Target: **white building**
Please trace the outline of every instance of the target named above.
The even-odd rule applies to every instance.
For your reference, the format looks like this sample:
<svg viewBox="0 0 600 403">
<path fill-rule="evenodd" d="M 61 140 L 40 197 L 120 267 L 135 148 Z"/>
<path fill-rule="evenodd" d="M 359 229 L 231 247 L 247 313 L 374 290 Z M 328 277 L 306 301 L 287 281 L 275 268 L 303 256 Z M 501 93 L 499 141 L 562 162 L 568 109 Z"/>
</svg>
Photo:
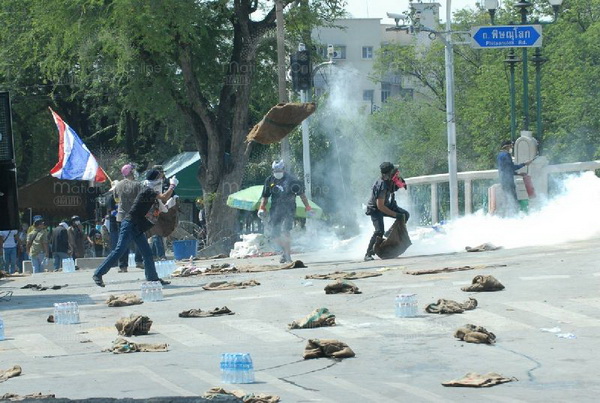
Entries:
<svg viewBox="0 0 600 403">
<path fill-rule="evenodd" d="M 337 20 L 334 24 L 335 28 L 322 27 L 314 30 L 312 34 L 313 41 L 318 45 L 318 54 L 327 61 L 327 45 L 333 45 L 334 49 L 333 60 L 336 66 L 323 69 L 314 76 L 315 93 L 317 97 L 326 92 L 329 84 L 327 74 L 333 69 L 351 69 L 353 72 L 351 84 L 353 89 L 351 101 L 362 104 L 364 110 L 371 111 L 381 107 L 382 103 L 390 96 L 412 96 L 414 85 L 409 79 L 392 74 L 388 74 L 383 77 L 375 77 L 374 66 L 376 53 L 387 43 L 396 42 L 409 46 L 426 45 L 430 40 L 427 32 L 422 32 L 414 35 L 406 30 L 395 30 L 396 24 L 382 24 L 382 18 L 353 18 Z M 439 3 L 410 3 L 414 15 L 418 15 L 421 24 L 429 28 L 435 29 L 439 27 Z M 399 24 L 404 23 L 400 19 Z"/>
</svg>

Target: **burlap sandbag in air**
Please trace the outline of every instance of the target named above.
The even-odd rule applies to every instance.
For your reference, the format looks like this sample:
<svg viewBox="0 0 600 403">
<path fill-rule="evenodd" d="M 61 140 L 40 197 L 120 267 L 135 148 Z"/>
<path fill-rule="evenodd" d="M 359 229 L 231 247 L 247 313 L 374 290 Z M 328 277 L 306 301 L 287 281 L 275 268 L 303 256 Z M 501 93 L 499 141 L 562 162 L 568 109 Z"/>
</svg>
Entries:
<svg viewBox="0 0 600 403">
<path fill-rule="evenodd" d="M 304 120 L 316 110 L 316 105 L 313 103 L 280 103 L 273 107 L 258 124 L 256 124 L 247 136 L 247 142 L 254 141 L 263 144 L 270 144 L 279 142 L 286 136 Z"/>
<path fill-rule="evenodd" d="M 405 223 L 401 220 L 396 220 L 390 229 L 388 238 L 378 238 L 374 247 L 374 253 L 382 259 L 390 259 L 398 257 L 405 252 L 412 243 L 408 234 Z"/>
<path fill-rule="evenodd" d="M 145 233 L 148 238 L 154 235 L 157 235 L 163 237 L 168 237 L 174 232 L 178 225 L 179 200 L 177 197 L 175 206 L 169 208 L 167 212 L 159 214 L 158 219 L 155 225 Z"/>
</svg>

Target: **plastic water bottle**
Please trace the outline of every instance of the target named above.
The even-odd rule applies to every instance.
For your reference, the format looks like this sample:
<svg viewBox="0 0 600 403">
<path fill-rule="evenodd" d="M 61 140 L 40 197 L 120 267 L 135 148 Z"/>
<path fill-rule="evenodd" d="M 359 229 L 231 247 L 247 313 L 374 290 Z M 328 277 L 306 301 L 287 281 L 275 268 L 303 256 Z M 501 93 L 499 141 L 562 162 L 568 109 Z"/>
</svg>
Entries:
<svg viewBox="0 0 600 403">
<path fill-rule="evenodd" d="M 53 312 L 54 319 L 54 323 L 57 324 L 62 324 L 62 316 L 61 305 L 58 303 L 54 303 L 54 314 Z"/>
<path fill-rule="evenodd" d="M 69 302 L 69 312 L 70 316 L 69 323 L 72 324 L 76 324 L 80 322 L 79 310 L 78 303 L 76 302 Z"/>
<path fill-rule="evenodd" d="M 254 373 L 253 363 L 251 357 L 249 353 L 245 353 L 244 355 L 243 353 L 243 376 L 242 383 L 253 383 L 255 382 Z"/>
<path fill-rule="evenodd" d="M 129 253 L 128 258 L 128 268 L 134 268 L 136 267 L 135 258 L 135 253 Z"/>
<path fill-rule="evenodd" d="M 406 318 L 411 317 L 415 317 L 417 313 L 417 305 L 416 294 L 401 294 L 396 297 L 396 316 L 399 317 Z"/>
<path fill-rule="evenodd" d="M 145 282 L 141 284 L 141 299 L 146 302 L 147 300 L 148 302 L 148 286 Z"/>
<path fill-rule="evenodd" d="M 159 281 L 155 281 L 154 283 L 153 281 L 153 287 L 155 295 L 154 299 L 152 300 L 157 301 L 163 300 L 163 294 L 162 289 L 163 289 L 162 285 Z"/>
<path fill-rule="evenodd" d="M 5 339 L 4 327 L 4 323 L 1 317 L 0 319 L 0 341 L 1 341 Z"/>
</svg>

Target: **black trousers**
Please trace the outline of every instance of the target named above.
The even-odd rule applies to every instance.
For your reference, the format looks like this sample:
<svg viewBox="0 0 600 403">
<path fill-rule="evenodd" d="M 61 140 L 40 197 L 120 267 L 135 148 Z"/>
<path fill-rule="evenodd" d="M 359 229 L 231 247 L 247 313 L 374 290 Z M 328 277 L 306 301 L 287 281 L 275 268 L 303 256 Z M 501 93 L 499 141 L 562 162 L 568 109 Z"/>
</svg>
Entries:
<svg viewBox="0 0 600 403">
<path fill-rule="evenodd" d="M 374 246 L 378 237 L 383 237 L 385 232 L 384 223 L 384 219 L 385 215 L 381 211 L 377 210 L 370 214 L 371 219 L 374 227 L 374 232 L 369 242 L 366 254 L 370 256 L 374 255 Z M 403 214 L 405 222 L 408 222 L 410 215 L 407 211 L 403 209 L 396 205 L 386 206 L 395 212 Z"/>
</svg>

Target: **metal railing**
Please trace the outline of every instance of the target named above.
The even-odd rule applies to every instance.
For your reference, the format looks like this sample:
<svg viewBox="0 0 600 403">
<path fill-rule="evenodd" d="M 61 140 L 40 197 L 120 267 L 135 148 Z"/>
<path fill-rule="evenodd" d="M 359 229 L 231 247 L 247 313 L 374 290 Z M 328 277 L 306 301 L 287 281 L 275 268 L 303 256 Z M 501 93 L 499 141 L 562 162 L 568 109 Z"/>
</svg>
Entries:
<svg viewBox="0 0 600 403">
<path fill-rule="evenodd" d="M 459 172 L 458 177 L 459 184 L 463 182 L 462 191 L 463 211 L 465 215 L 472 214 L 474 202 L 480 205 L 486 205 L 487 203 L 481 200 L 474 200 L 473 187 L 474 182 L 482 180 L 491 181 L 497 180 L 498 172 L 495 168 L 494 170 L 473 171 Z M 428 214 L 431 221 L 425 220 L 432 224 L 439 222 L 440 212 L 440 196 L 438 186 L 449 182 L 449 173 L 414 177 L 405 179 L 406 183 L 412 187 L 425 185 L 430 187 L 430 206 Z M 578 172 L 600 170 L 600 160 L 593 161 L 579 162 L 550 165 L 543 168 L 543 174 L 548 175 L 557 173 Z M 478 197 L 487 197 L 487 194 L 480 196 Z"/>
</svg>

